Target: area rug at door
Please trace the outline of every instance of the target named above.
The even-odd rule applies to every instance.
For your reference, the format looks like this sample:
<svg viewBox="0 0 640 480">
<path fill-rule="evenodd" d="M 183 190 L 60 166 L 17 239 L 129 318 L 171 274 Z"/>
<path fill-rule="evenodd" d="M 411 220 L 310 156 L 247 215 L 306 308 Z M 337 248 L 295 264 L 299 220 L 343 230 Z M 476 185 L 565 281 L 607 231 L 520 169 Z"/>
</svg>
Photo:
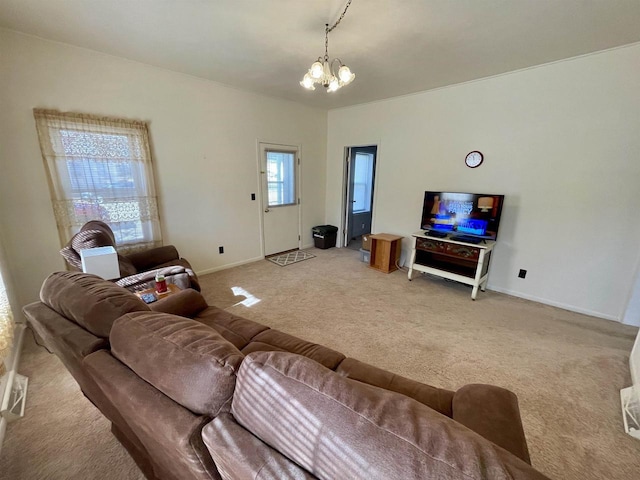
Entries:
<svg viewBox="0 0 640 480">
<path fill-rule="evenodd" d="M 315 255 L 305 251 L 296 250 L 291 252 L 284 253 L 279 255 L 267 258 L 271 262 L 277 265 L 282 266 L 286 266 L 309 259 L 315 257 Z"/>
</svg>

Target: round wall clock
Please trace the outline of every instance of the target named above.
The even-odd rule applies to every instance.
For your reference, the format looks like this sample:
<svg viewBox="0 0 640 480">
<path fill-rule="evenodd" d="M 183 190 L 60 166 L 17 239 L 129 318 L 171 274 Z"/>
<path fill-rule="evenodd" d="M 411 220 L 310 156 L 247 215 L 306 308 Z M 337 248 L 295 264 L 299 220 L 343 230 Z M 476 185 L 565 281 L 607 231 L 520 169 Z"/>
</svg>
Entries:
<svg viewBox="0 0 640 480">
<path fill-rule="evenodd" d="M 473 168 L 479 167 L 482 164 L 483 160 L 483 155 L 481 152 L 477 151 L 473 151 L 469 153 L 468 153 L 465 158 L 465 163 L 468 167 Z"/>
</svg>

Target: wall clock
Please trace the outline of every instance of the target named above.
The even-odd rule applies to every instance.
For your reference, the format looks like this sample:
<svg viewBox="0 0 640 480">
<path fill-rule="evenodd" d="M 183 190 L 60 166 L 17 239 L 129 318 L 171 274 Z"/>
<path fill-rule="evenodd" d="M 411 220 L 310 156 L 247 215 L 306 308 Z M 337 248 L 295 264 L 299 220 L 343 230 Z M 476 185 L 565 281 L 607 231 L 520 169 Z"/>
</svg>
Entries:
<svg viewBox="0 0 640 480">
<path fill-rule="evenodd" d="M 465 158 L 465 163 L 468 167 L 473 168 L 479 167 L 482 164 L 483 160 L 483 155 L 481 152 L 477 151 L 473 151 L 469 153 L 468 153 Z"/>
</svg>

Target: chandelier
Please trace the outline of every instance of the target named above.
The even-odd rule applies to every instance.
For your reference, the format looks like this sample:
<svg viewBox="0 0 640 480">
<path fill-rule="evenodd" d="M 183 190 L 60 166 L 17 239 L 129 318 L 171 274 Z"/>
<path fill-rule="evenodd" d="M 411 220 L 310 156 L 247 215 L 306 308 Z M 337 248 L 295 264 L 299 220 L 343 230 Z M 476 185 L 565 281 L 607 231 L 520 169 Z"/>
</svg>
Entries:
<svg viewBox="0 0 640 480">
<path fill-rule="evenodd" d="M 355 79 L 355 74 L 338 58 L 329 61 L 328 48 L 328 34 L 335 29 L 344 17 L 350 5 L 352 0 L 348 0 L 344 10 L 339 18 L 333 26 L 325 25 L 325 53 L 324 57 L 320 57 L 313 63 L 301 82 L 300 85 L 309 90 L 315 90 L 315 83 L 320 84 L 326 88 L 327 92 L 333 92 L 350 83 Z"/>
</svg>

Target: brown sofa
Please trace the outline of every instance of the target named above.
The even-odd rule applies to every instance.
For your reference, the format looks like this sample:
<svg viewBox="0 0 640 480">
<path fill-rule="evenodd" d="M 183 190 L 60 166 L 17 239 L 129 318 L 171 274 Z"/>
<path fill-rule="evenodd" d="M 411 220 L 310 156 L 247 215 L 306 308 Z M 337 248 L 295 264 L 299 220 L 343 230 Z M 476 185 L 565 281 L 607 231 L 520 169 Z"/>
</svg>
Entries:
<svg viewBox="0 0 640 480">
<path fill-rule="evenodd" d="M 112 423 L 112 430 L 149 479 L 350 478 L 398 478 L 531 479 L 546 478 L 531 467 L 515 394 L 491 385 L 467 385 L 454 392 L 422 384 L 349 358 L 336 351 L 294 337 L 206 304 L 202 296 L 191 288 L 147 306 L 128 291 L 94 276 L 74 272 L 59 272 L 44 280 L 40 300 L 23 308 L 37 339 L 60 357 L 87 396 Z"/>
<path fill-rule="evenodd" d="M 118 285 L 132 291 L 141 290 L 153 287 L 156 273 L 160 272 L 164 275 L 168 283 L 172 283 L 183 289 L 192 288 L 200 292 L 200 287 L 195 273 L 187 260 L 180 257 L 176 248 L 172 245 L 148 249 L 126 255 L 118 254 L 118 260 L 121 277 L 113 281 Z M 110 227 L 104 222 L 97 220 L 92 220 L 83 225 L 80 231 L 59 251 L 72 270 L 82 270 L 80 251 L 84 249 L 111 246 L 116 248 L 115 237 Z"/>
</svg>

